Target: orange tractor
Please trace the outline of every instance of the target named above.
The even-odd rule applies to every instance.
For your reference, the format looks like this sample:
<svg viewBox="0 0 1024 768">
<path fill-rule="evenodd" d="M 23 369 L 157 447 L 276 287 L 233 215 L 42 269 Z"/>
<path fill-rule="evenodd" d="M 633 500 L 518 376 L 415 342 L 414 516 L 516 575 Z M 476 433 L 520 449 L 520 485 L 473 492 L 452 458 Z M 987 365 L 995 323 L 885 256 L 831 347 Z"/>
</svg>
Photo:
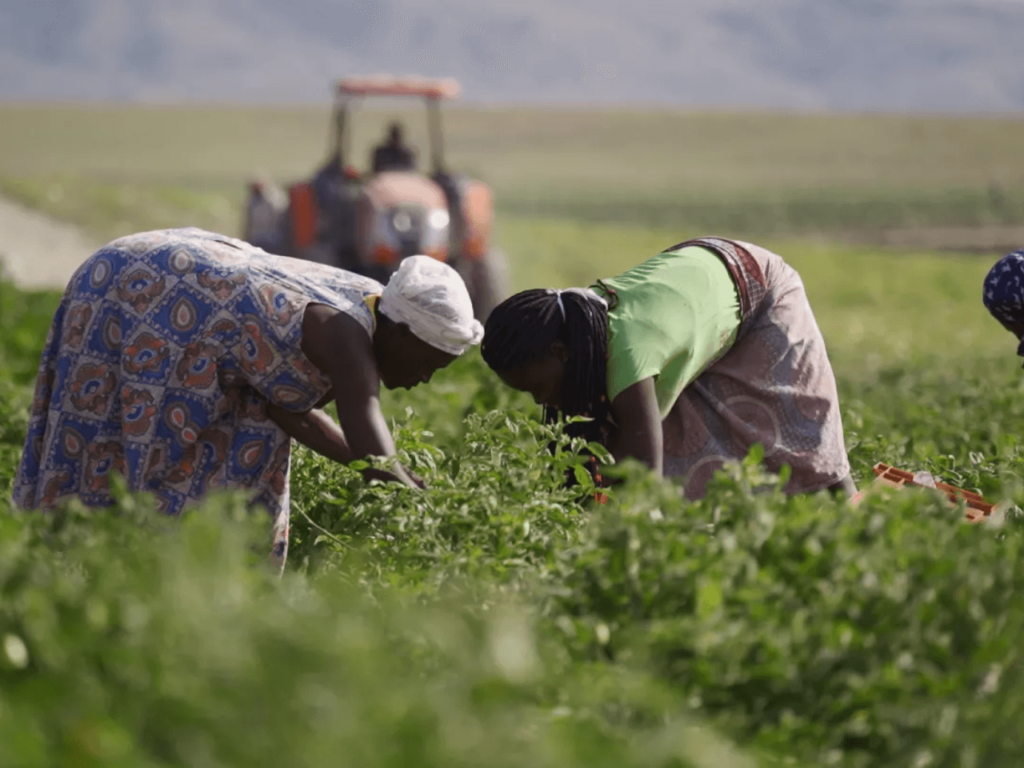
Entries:
<svg viewBox="0 0 1024 768">
<path fill-rule="evenodd" d="M 493 203 L 490 188 L 482 182 L 448 170 L 444 161 L 440 101 L 458 96 L 459 86 L 456 81 L 385 77 L 344 79 L 337 84 L 329 158 L 310 180 L 291 184 L 285 190 L 267 181 L 252 181 L 244 210 L 243 239 L 270 252 L 312 260 L 367 275 L 384 283 L 404 257 L 421 253 L 451 264 L 464 277 L 478 317 L 482 320 L 507 294 L 507 263 L 504 255 L 492 242 Z M 428 175 L 417 172 L 410 157 L 395 163 L 392 148 L 377 149 L 373 168 L 361 173 L 349 161 L 349 123 L 354 102 L 367 96 L 407 96 L 423 98 L 427 108 L 431 167 Z M 393 162 L 386 162 L 390 150 Z"/>
</svg>

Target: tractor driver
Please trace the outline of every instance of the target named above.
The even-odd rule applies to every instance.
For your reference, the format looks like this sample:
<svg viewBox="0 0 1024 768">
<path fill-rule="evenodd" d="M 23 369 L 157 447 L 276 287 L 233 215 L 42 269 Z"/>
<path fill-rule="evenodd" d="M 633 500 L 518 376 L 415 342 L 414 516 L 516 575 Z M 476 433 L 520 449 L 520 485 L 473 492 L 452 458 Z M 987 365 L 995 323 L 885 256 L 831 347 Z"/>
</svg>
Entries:
<svg viewBox="0 0 1024 768">
<path fill-rule="evenodd" d="M 374 173 L 390 170 L 411 170 L 415 168 L 415 155 L 412 149 L 405 145 L 403 139 L 403 132 L 401 124 L 397 122 L 392 122 L 389 127 L 387 140 L 374 149 L 372 159 L 372 169 Z"/>
</svg>

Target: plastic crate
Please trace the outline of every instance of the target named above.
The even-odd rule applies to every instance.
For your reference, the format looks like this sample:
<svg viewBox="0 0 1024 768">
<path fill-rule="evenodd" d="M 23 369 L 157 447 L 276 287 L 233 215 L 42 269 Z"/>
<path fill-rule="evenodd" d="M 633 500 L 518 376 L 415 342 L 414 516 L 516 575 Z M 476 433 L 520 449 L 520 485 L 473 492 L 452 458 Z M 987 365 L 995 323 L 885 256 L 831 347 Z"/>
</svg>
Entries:
<svg viewBox="0 0 1024 768">
<path fill-rule="evenodd" d="M 966 519 L 970 522 L 977 522 L 990 515 L 996 505 L 988 502 L 980 495 L 946 483 L 935 481 L 935 488 L 944 494 L 951 503 L 955 504 L 962 500 L 966 507 Z M 882 463 L 877 463 L 873 468 L 876 478 L 875 483 L 900 488 L 907 486 L 916 487 L 930 487 L 916 481 L 914 473 L 896 468 Z M 850 500 L 855 503 L 860 500 L 864 492 L 860 491 Z"/>
</svg>

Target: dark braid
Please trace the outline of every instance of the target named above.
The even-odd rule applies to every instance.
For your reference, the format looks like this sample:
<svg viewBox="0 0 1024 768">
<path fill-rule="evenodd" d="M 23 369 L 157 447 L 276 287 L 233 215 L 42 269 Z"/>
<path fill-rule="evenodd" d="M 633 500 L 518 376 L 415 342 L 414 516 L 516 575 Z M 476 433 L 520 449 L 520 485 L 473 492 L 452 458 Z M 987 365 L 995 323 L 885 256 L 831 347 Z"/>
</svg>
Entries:
<svg viewBox="0 0 1024 768">
<path fill-rule="evenodd" d="M 487 319 L 481 350 L 483 358 L 493 370 L 500 373 L 539 358 L 557 341 L 564 343 L 568 350 L 561 396 L 562 412 L 567 415 L 590 416 L 594 421 L 572 425 L 567 430 L 568 434 L 607 444 L 610 408 L 607 398 L 607 309 L 604 303 L 577 290 L 562 291 L 560 295 L 565 312 L 564 320 L 558 303 L 559 293 L 548 289 L 534 289 L 515 294 L 494 308 Z M 545 408 L 545 420 L 551 422 L 558 418 L 557 409 Z"/>
</svg>

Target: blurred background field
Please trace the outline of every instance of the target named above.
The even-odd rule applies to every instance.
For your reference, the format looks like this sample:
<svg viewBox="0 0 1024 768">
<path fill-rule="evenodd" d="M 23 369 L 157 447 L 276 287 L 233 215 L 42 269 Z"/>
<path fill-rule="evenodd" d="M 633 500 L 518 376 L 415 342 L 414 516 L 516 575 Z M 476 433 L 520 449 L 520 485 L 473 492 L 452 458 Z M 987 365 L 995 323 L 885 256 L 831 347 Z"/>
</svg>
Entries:
<svg viewBox="0 0 1024 768">
<path fill-rule="evenodd" d="M 1024 146 L 1019 139 L 1023 121 L 1015 118 L 604 110 L 462 108 L 445 112 L 446 151 L 450 167 L 476 174 L 493 186 L 497 208 L 497 241 L 509 253 L 514 287 L 581 285 L 623 269 L 666 246 L 690 236 L 714 234 L 750 239 L 776 250 L 800 270 L 842 376 L 853 379 L 914 356 L 992 357 L 1011 348 L 1006 334 L 986 314 L 979 300 L 981 279 L 993 259 L 1024 242 Z M 192 224 L 237 235 L 246 183 L 259 174 L 283 183 L 307 177 L 327 155 L 329 112 L 325 109 L 0 105 L 0 192 L 83 227 L 98 244 L 131 231 Z M 352 161 L 361 168 L 390 118 L 400 117 L 426 163 L 425 119 L 421 109 L 355 112 Z"/>
<path fill-rule="evenodd" d="M 445 112 L 446 152 L 450 167 L 477 175 L 493 186 L 501 224 L 540 215 L 590 223 L 607 222 L 755 237 L 797 234 L 878 245 L 913 246 L 947 250 L 996 252 L 1021 239 L 1024 228 L 1024 149 L 1019 140 L 1020 118 L 558 109 L 452 109 Z M 260 173 L 281 182 L 305 178 L 327 155 L 329 114 L 326 109 L 302 108 L 0 105 L 0 190 L 85 226 L 102 240 L 132 230 L 186 220 L 229 232 L 237 230 L 245 181 Z M 381 138 L 388 117 L 400 115 L 424 163 L 427 151 L 424 115 L 420 109 L 357 112 L 352 143 L 355 164 L 365 168 L 370 147 Z"/>
</svg>

